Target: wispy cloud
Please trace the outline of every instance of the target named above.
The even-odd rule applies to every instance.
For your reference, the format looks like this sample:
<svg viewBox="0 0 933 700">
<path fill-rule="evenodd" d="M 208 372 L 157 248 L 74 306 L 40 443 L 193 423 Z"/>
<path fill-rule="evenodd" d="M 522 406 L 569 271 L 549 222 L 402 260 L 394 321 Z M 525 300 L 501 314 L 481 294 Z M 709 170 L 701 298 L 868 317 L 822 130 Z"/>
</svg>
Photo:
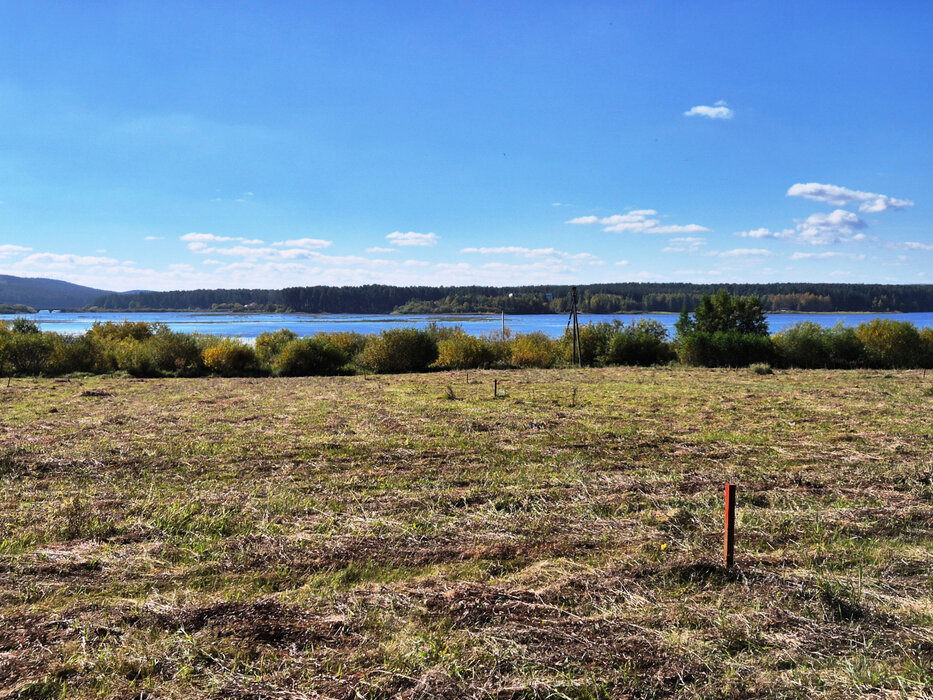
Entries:
<svg viewBox="0 0 933 700">
<path fill-rule="evenodd" d="M 393 253 L 397 251 L 397 249 L 390 248 L 386 247 L 375 246 L 369 247 L 365 249 L 366 252 L 371 253 Z"/>
<path fill-rule="evenodd" d="M 306 238 L 301 238 L 271 243 L 273 246 L 284 247 L 288 247 L 308 249 L 321 249 L 326 248 L 332 245 L 332 241 L 322 239 Z"/>
<path fill-rule="evenodd" d="M 855 190 L 833 185 L 810 182 L 793 184 L 787 191 L 787 196 L 803 197 L 810 200 L 823 202 L 836 206 L 843 206 L 857 202 L 859 211 L 867 213 L 878 213 L 890 210 L 897 210 L 914 206 L 914 202 L 906 199 L 900 199 L 881 194 Z"/>
<path fill-rule="evenodd" d="M 218 197 L 212 199 L 211 202 L 227 202 L 244 203 L 250 200 L 254 196 L 254 192 L 249 191 L 245 192 L 238 196 L 230 198 Z"/>
<path fill-rule="evenodd" d="M 113 258 L 98 256 L 91 256 L 44 252 L 32 254 L 24 258 L 20 264 L 24 267 L 34 267 L 51 269 L 56 268 L 94 267 L 115 265 L 119 264 L 119 260 Z"/>
<path fill-rule="evenodd" d="M 920 242 L 908 241 L 900 244 L 903 248 L 907 250 L 922 251 L 933 251 L 933 244 L 928 244 Z"/>
<path fill-rule="evenodd" d="M 9 257 L 26 253 L 33 250 L 32 248 L 28 247 L 10 244 L 2 244 L 0 247 L 0 257 Z"/>
<path fill-rule="evenodd" d="M 748 248 L 740 248 L 714 253 L 720 257 L 769 257 L 775 255 L 772 251 L 765 249 L 758 248 L 754 249 Z"/>
<path fill-rule="evenodd" d="M 807 252 L 796 252 L 791 255 L 791 260 L 802 260 L 813 259 L 817 260 L 832 259 L 844 259 L 863 260 L 867 257 L 863 254 L 857 254 L 834 251 L 828 251 L 819 253 Z"/>
<path fill-rule="evenodd" d="M 737 232 L 734 235 L 745 238 L 756 238 L 760 239 L 769 238 L 789 238 L 793 233 L 793 229 L 787 229 L 777 232 L 773 232 L 766 228 L 759 228 L 753 230 Z"/>
<path fill-rule="evenodd" d="M 710 230 L 705 227 L 696 224 L 678 225 L 670 225 L 662 224 L 660 220 L 654 217 L 658 215 L 658 211 L 651 209 L 643 209 L 639 210 L 632 210 L 625 214 L 618 214 L 606 217 L 587 216 L 577 217 L 569 220 L 565 223 L 579 225 L 601 224 L 604 231 L 620 233 L 630 232 L 634 233 L 665 234 L 704 232 Z"/>
<path fill-rule="evenodd" d="M 706 245 L 706 239 L 701 237 L 678 237 L 670 239 L 669 246 L 662 248 L 662 252 L 697 252 L 702 246 Z"/>
<path fill-rule="evenodd" d="M 714 119 L 731 119 L 735 116 L 733 110 L 728 107 L 725 101 L 720 100 L 713 104 L 715 106 L 699 105 L 695 106 L 684 112 L 684 116 L 699 116 Z"/>
<path fill-rule="evenodd" d="M 392 245 L 401 246 L 434 246 L 440 238 L 434 233 L 427 233 L 409 232 L 405 233 L 396 231 L 387 235 L 386 238 Z"/>
<path fill-rule="evenodd" d="M 260 239 L 250 239 L 239 237 L 220 236 L 215 234 L 209 233 L 191 232 L 180 236 L 180 240 L 185 241 L 190 251 L 197 252 L 205 252 L 209 250 L 209 243 L 237 241 L 245 245 L 258 245 L 264 242 Z"/>
<path fill-rule="evenodd" d="M 597 257 L 589 253 L 571 253 L 558 250 L 554 248 L 530 248 L 519 246 L 501 246 L 499 247 L 470 247 L 461 249 L 460 253 L 467 253 L 487 255 L 501 255 L 505 254 L 517 255 L 522 257 L 533 258 L 550 257 L 571 260 L 595 260 Z"/>
<path fill-rule="evenodd" d="M 153 241 L 164 240 L 165 236 L 157 236 L 151 235 L 145 237 L 144 240 L 149 241 Z"/>
</svg>

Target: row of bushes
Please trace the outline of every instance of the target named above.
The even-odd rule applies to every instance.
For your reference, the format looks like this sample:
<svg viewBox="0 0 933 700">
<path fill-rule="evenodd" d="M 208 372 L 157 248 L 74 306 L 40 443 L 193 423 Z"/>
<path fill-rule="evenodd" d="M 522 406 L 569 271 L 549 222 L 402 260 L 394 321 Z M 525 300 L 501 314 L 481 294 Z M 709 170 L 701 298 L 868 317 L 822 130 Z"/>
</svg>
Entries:
<svg viewBox="0 0 933 700">
<path fill-rule="evenodd" d="M 285 376 L 327 375 L 358 372 L 395 373 L 441 368 L 452 369 L 532 367 L 544 368 L 570 363 L 573 349 L 569 332 L 555 340 L 539 332 L 517 335 L 474 337 L 457 328 L 393 329 L 374 336 L 347 332 L 301 337 L 286 329 L 260 335 L 252 346 L 239 340 L 174 332 L 163 325 L 140 322 L 97 323 L 80 337 L 41 331 L 33 322 L 19 318 L 11 324 L 0 324 L 0 372 L 11 375 L 53 375 L 124 371 L 135 376 L 258 376 L 271 374 Z M 855 326 L 826 328 L 812 322 L 802 322 L 773 336 L 725 331 L 692 331 L 671 342 L 663 325 L 654 320 L 588 324 L 579 330 L 584 365 L 659 365 L 678 360 L 686 364 L 710 366 L 742 366 L 762 362 L 784 367 L 819 368 L 896 368 L 933 367 L 933 329 L 919 330 L 908 322 L 878 319 Z"/>
</svg>

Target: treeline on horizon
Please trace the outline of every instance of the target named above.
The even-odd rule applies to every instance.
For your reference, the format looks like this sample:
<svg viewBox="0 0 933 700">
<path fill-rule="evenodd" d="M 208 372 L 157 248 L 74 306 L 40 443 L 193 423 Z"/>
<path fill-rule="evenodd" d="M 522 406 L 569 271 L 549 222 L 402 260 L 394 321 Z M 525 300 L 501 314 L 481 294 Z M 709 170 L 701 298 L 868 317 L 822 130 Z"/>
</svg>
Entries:
<svg viewBox="0 0 933 700">
<path fill-rule="evenodd" d="M 566 313 L 570 311 L 571 285 L 553 285 L 502 287 L 467 286 L 451 287 L 364 285 L 343 287 L 327 286 L 292 287 L 279 290 L 253 289 L 207 289 L 163 292 L 113 293 L 97 298 L 88 309 L 107 311 L 186 311 L 190 310 L 249 311 L 354 314 L 415 314 L 504 313 L 513 314 Z M 581 313 L 604 314 L 694 311 L 704 295 L 716 294 L 721 288 L 733 295 L 757 297 L 766 312 L 933 312 L 933 285 L 900 285 L 821 283 L 716 284 L 670 283 L 614 283 L 578 285 L 578 308 Z"/>
</svg>

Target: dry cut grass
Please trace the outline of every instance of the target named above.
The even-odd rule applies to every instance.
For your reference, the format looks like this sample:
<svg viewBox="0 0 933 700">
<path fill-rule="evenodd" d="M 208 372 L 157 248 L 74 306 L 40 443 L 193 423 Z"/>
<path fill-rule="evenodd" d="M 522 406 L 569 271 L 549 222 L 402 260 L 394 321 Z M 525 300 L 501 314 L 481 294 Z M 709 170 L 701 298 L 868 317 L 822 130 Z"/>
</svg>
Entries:
<svg viewBox="0 0 933 700">
<path fill-rule="evenodd" d="M 614 368 L 593 370 L 446 373 L 370 378 L 136 380 L 123 378 L 15 381 L 0 392 L 0 697 L 226 698 L 377 697 L 581 698 L 612 697 L 925 697 L 933 687 L 933 381 L 915 372 L 776 372 Z M 728 573 L 720 567 L 723 483 L 739 484 L 738 565 Z"/>
</svg>

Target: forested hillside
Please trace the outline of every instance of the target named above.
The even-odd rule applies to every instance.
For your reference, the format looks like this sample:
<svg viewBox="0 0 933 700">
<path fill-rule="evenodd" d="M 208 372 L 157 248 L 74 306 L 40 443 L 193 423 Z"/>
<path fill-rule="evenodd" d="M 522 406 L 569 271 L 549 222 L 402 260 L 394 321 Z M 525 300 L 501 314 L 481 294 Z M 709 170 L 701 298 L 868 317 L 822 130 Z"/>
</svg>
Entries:
<svg viewBox="0 0 933 700">
<path fill-rule="evenodd" d="M 40 278 L 26 278 L 0 274 L 0 304 L 12 306 L 20 305 L 37 309 L 76 309 L 86 307 L 103 294 L 108 293 L 103 290 L 82 286 L 59 280 Z"/>
<path fill-rule="evenodd" d="M 383 285 L 366 285 L 354 287 L 313 286 L 288 288 L 281 290 L 245 289 L 200 290 L 103 295 L 92 301 L 94 308 L 105 310 L 286 310 L 310 313 L 563 313 L 569 310 L 570 285 L 550 285 L 509 287 L 403 287 Z M 684 308 L 693 311 L 704 294 L 713 294 L 722 288 L 735 295 L 759 297 L 766 312 L 790 311 L 803 312 L 908 312 L 933 311 L 933 285 L 871 285 L 823 283 L 722 284 L 655 283 L 620 283 L 612 284 L 579 285 L 580 311 L 590 313 L 677 312 Z"/>
</svg>

